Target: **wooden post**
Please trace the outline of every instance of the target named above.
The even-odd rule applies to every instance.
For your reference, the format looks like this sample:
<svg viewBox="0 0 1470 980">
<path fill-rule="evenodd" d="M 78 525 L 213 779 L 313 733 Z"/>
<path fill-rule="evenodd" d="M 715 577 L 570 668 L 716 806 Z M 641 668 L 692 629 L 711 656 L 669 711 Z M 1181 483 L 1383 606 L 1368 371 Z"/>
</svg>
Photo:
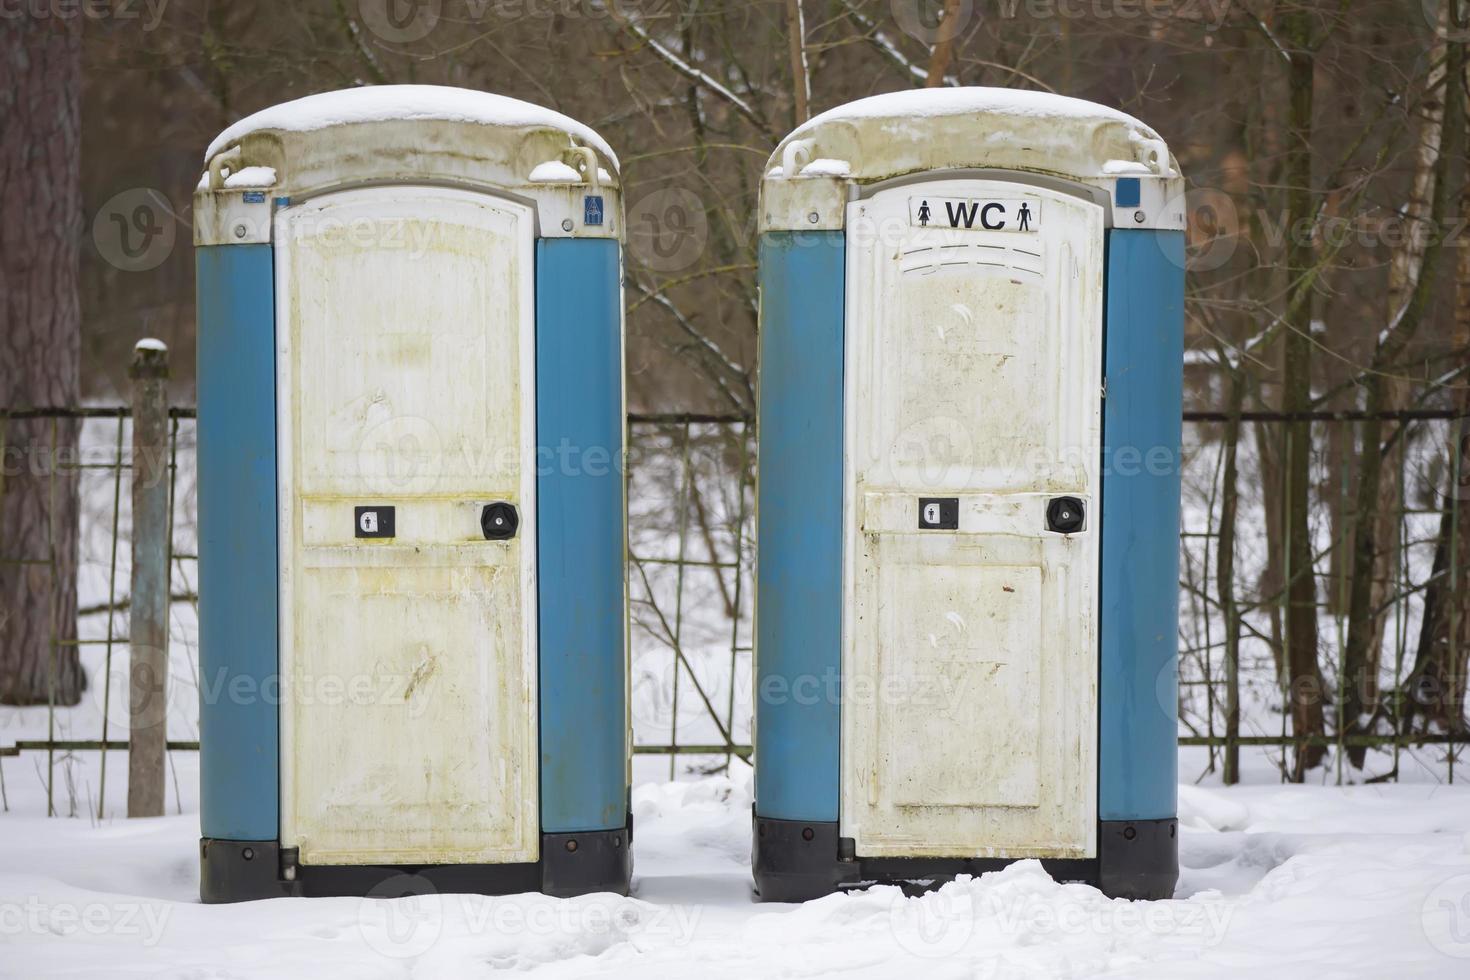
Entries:
<svg viewBox="0 0 1470 980">
<path fill-rule="evenodd" d="M 146 338 L 136 344 L 129 373 L 132 383 L 133 450 L 132 455 L 132 567 L 129 635 L 130 659 L 130 716 L 128 817 L 161 816 L 164 811 L 168 658 L 168 409 L 167 405 L 168 351 L 162 342 Z"/>
</svg>

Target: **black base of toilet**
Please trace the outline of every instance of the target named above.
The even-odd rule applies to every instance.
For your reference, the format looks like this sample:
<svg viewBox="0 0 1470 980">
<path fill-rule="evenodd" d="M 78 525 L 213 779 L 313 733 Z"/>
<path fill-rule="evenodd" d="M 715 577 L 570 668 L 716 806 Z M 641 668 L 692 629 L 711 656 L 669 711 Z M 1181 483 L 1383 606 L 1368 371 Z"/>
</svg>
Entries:
<svg viewBox="0 0 1470 980">
<path fill-rule="evenodd" d="M 532 863 L 362 866 L 298 864 L 295 849 L 282 849 L 277 841 L 244 841 L 203 838 L 200 842 L 200 896 L 204 903 L 227 903 L 288 896 L 320 897 L 333 896 L 403 897 L 414 894 L 457 893 L 496 895 L 538 891 L 563 898 L 598 892 L 628 895 L 632 870 L 630 817 L 627 827 L 616 830 L 542 835 L 540 860 Z"/>
<path fill-rule="evenodd" d="M 877 858 L 856 856 L 852 838 L 842 838 L 837 822 L 805 822 L 773 819 L 754 815 L 752 864 L 758 898 L 763 901 L 797 902 L 868 884 L 896 884 L 915 890 L 937 887 L 959 875 L 977 875 L 1002 869 L 1018 860 L 1009 858 Z M 1098 822 L 1098 858 L 1041 860 L 1044 870 L 1058 881 L 1079 881 L 1094 885 L 1110 897 L 1134 899 L 1170 899 L 1178 878 L 1177 819 Z"/>
</svg>

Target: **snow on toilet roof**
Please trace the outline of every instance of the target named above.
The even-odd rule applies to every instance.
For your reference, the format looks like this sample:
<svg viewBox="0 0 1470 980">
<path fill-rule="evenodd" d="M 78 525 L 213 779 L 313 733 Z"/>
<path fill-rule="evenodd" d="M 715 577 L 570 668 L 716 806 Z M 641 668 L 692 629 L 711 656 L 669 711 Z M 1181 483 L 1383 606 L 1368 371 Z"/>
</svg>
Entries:
<svg viewBox="0 0 1470 980">
<path fill-rule="evenodd" d="M 799 138 L 807 131 L 835 121 L 892 117 L 924 118 L 963 115 L 997 114 L 1046 118 L 1090 118 L 1111 120 L 1145 130 L 1149 129 L 1141 121 L 1121 111 L 1081 99 L 1038 91 L 987 87 L 948 87 L 942 88 L 906 90 L 867 97 L 839 106 L 815 116 L 792 133 L 790 138 Z"/>
<path fill-rule="evenodd" d="M 519 128 L 541 127 L 563 131 L 596 150 L 617 167 L 617 158 L 607 143 L 592 128 L 561 113 L 517 99 L 491 93 L 434 85 L 384 85 L 357 87 L 313 95 L 272 106 L 241 119 L 220 133 L 212 142 L 205 153 L 205 162 L 251 133 L 269 130 L 292 132 L 306 132 L 338 125 L 396 120 L 434 120 Z"/>
<path fill-rule="evenodd" d="M 794 142 L 812 140 L 811 157 L 849 161 L 853 179 L 878 179 L 916 170 L 983 166 L 1016 167 L 1085 176 L 1102 175 L 1110 162 L 1144 160 L 1151 150 L 1159 153 L 1167 165 L 1167 149 L 1156 131 L 1127 113 L 1089 101 L 1037 91 L 982 87 L 948 87 L 910 90 L 872 96 L 836 107 L 810 119 L 787 136 L 772 155 L 769 170 L 782 166 L 784 149 Z"/>
</svg>

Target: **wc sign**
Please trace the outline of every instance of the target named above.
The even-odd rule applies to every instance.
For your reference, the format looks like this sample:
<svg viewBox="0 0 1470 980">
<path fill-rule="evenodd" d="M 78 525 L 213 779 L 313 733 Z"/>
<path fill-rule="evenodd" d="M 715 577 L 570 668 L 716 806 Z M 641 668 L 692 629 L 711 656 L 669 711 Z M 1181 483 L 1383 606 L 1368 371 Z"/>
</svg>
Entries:
<svg viewBox="0 0 1470 980">
<path fill-rule="evenodd" d="M 1036 199 L 953 198 L 949 197 L 915 197 L 910 199 L 911 224 L 922 227 L 931 228 L 1005 232 L 1038 232 L 1040 217 L 1040 201 Z"/>
</svg>

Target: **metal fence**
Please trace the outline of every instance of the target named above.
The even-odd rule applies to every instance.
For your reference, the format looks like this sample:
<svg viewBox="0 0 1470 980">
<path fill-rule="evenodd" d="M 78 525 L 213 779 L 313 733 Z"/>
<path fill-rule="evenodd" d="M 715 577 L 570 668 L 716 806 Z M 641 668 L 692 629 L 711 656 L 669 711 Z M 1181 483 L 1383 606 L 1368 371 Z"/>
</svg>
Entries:
<svg viewBox="0 0 1470 980">
<path fill-rule="evenodd" d="M 1404 708 L 1423 621 L 1425 592 L 1433 583 L 1445 588 L 1452 618 L 1469 605 L 1470 567 L 1435 567 L 1435 547 L 1448 514 L 1450 555 L 1461 554 L 1459 517 L 1466 504 L 1448 508 L 1447 494 L 1469 499 L 1454 474 L 1463 474 L 1464 414 L 1455 410 L 1411 409 L 1369 413 L 1355 410 L 1290 413 L 1270 411 L 1186 411 L 1180 597 L 1180 745 L 1206 748 L 1205 771 L 1223 768 L 1227 783 L 1237 780 L 1239 749 L 1249 747 L 1271 752 L 1282 781 L 1291 778 L 1289 752 L 1310 744 L 1335 750 L 1326 776 L 1342 782 L 1347 749 L 1385 752 L 1387 769 L 1354 777 L 1374 781 L 1400 778 L 1405 753 L 1415 750 L 1416 775 L 1455 781 L 1457 762 L 1470 741 L 1464 710 L 1464 654 L 1455 650 L 1460 631 L 1449 630 L 1450 662 L 1460 661 L 1458 723 L 1439 731 L 1412 728 Z M 1343 663 L 1350 605 L 1347 592 L 1357 518 L 1354 512 L 1358 451 L 1370 420 L 1393 449 L 1384 458 L 1398 492 L 1379 527 L 1385 554 L 1376 598 L 1381 640 L 1372 677 L 1379 690 L 1372 726 L 1355 730 L 1342 715 L 1349 676 Z M 1292 573 L 1282 554 L 1290 517 L 1272 509 L 1283 457 L 1303 429 L 1312 444 L 1311 575 L 1315 576 L 1324 733 L 1304 736 L 1291 730 L 1291 700 L 1300 696 L 1282 674 L 1288 653 L 1283 627 Z M 1221 526 L 1230 441 L 1222 436 L 1233 422 L 1241 508 L 1228 535 Z M 1230 549 L 1234 569 L 1228 603 L 1218 575 L 1220 549 Z M 1255 703 L 1254 717 L 1242 718 L 1242 705 Z M 1276 453 L 1276 471 L 1264 459 Z"/>
<path fill-rule="evenodd" d="M 57 768 L 76 752 L 96 752 L 98 771 L 97 814 L 105 808 L 109 754 L 128 750 L 128 739 L 113 736 L 128 733 L 127 695 L 119 698 L 115 678 L 130 639 L 120 631 L 131 601 L 120 590 L 128 524 L 129 498 L 122 478 L 133 468 L 126 440 L 130 428 L 131 408 L 120 406 L 61 409 L 0 409 L 0 453 L 6 468 L 0 475 L 0 494 L 4 494 L 15 464 L 10 438 L 13 422 L 43 423 L 46 443 L 42 471 L 52 502 L 62 481 L 76 480 L 80 497 L 78 563 L 80 592 L 89 600 L 79 603 L 76 636 L 53 636 L 46 675 L 55 678 L 63 651 L 73 647 L 79 657 L 94 649 L 102 653 L 88 682 L 90 693 L 84 714 L 95 717 L 95 734 L 81 738 L 58 729 L 72 708 L 58 705 L 54 685 L 48 692 L 43 725 L 19 725 L 27 736 L 8 740 L 0 727 L 0 760 L 27 752 L 45 752 L 44 778 L 48 813 L 56 814 Z M 170 581 L 170 608 L 182 603 L 197 615 L 192 536 L 193 487 L 179 488 L 180 467 L 192 471 L 195 409 L 178 407 L 167 410 L 168 521 L 155 547 L 163 550 Z M 0 541 L 0 564 L 44 569 L 47 581 L 55 582 L 60 563 L 53 530 L 45 554 L 14 554 Z M 197 737 L 167 740 L 168 750 L 198 750 Z M 190 515 L 185 530 L 189 545 L 176 547 L 181 511 Z M 186 658 L 193 666 L 192 689 L 197 691 L 197 658 L 189 644 Z M 3 768 L 0 764 L 0 806 L 9 809 Z M 81 429 L 64 435 L 78 444 L 74 453 L 64 451 L 63 436 L 68 426 Z M 0 708 L 0 712 L 32 713 L 34 709 Z M 33 454 L 25 454 L 18 465 L 26 465 Z"/>
<path fill-rule="evenodd" d="M 680 764 L 705 773 L 745 763 L 750 755 L 754 523 L 754 424 L 747 417 L 696 415 L 631 415 L 628 460 L 631 705 L 637 755 L 667 755 L 670 777 Z M 1222 412 L 1186 413 L 1184 528 L 1181 543 L 1181 745 L 1204 748 L 1207 770 L 1243 746 L 1279 753 L 1282 778 L 1287 778 L 1286 752 L 1303 741 L 1288 729 L 1288 692 L 1279 677 L 1280 639 L 1272 624 L 1285 604 L 1284 584 L 1237 589 L 1237 643 L 1221 637 L 1219 585 L 1211 576 L 1218 559 Z M 126 702 L 113 688 L 117 661 L 126 657 L 128 505 L 123 476 L 130 470 L 127 407 L 82 408 L 0 411 L 0 449 L 11 420 L 45 420 L 55 443 L 60 426 L 81 423 L 81 451 L 75 460 L 52 467 L 52 479 L 78 478 L 82 502 L 79 630 L 76 638 L 57 641 L 51 656 L 73 643 L 94 675 L 85 711 L 48 704 L 42 721 L 32 709 L 0 709 L 30 720 L 0 728 L 0 804 L 4 799 L 4 757 L 43 752 L 48 804 L 54 813 L 58 765 L 76 753 L 98 753 L 97 813 L 105 807 L 107 755 L 127 749 Z M 1459 451 L 1450 433 L 1454 412 L 1397 413 L 1407 450 L 1397 457 L 1408 506 L 1400 507 L 1382 686 L 1394 698 L 1401 692 L 1424 586 L 1428 523 L 1439 519 L 1440 509 L 1423 491 L 1443 480 L 1444 460 Z M 169 411 L 169 523 L 161 548 L 167 548 L 174 696 L 181 705 L 197 697 L 197 583 L 194 530 L 194 410 L 177 406 Z M 1430 751 L 1451 782 L 1468 737 L 1463 728 L 1448 731 L 1314 736 L 1339 749 L 1361 743 L 1393 754 L 1389 778 L 1398 778 L 1400 753 Z M 1323 665 L 1330 681 L 1345 610 L 1332 594 L 1339 541 L 1324 525 L 1316 570 L 1322 581 Z M 1273 542 L 1266 530 L 1237 537 L 1241 569 L 1265 568 Z M 183 709 L 169 720 L 169 750 L 197 750 L 197 715 Z M 1261 447 L 1269 447 L 1277 426 L 1297 420 L 1279 413 L 1245 413 Z M 1265 493 L 1243 495 L 1242 524 L 1265 527 Z M 1314 413 L 1307 421 L 1327 433 L 1328 427 L 1357 425 L 1360 413 Z M 51 556 L 7 554 L 0 541 L 0 562 L 45 565 Z M 1323 452 L 1321 486 L 1347 485 L 1352 475 L 1329 472 Z M 1243 442 L 1242 478 L 1269 486 L 1251 464 Z"/>
</svg>

